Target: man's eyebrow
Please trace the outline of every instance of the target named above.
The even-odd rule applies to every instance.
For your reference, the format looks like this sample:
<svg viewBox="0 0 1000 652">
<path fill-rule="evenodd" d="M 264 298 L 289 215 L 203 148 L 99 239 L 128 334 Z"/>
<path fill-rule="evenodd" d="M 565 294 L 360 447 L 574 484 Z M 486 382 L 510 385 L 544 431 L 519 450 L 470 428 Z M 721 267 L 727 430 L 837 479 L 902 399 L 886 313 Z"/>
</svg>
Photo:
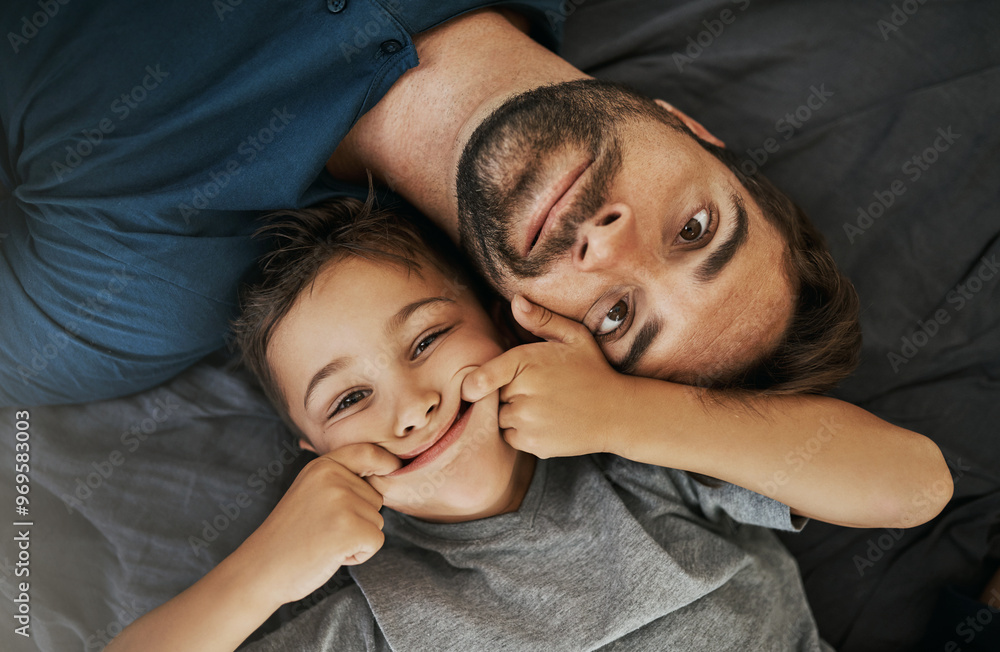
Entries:
<svg viewBox="0 0 1000 652">
<path fill-rule="evenodd" d="M 735 226 L 728 239 L 716 248 L 696 270 L 695 277 L 699 283 L 706 283 L 713 280 L 733 258 L 747 240 L 749 220 L 742 197 L 734 192 L 730 197 L 735 210 Z"/>
<path fill-rule="evenodd" d="M 308 403 L 315 388 L 326 378 L 347 366 L 350 358 L 345 356 L 336 359 L 326 365 L 315 374 L 310 381 L 307 387 L 303 403 L 304 409 L 308 409 Z"/>
<path fill-rule="evenodd" d="M 386 327 L 386 333 L 389 334 L 399 330 L 418 310 L 426 306 L 442 303 L 454 303 L 453 299 L 443 296 L 437 296 L 433 297 L 427 297 L 413 302 L 403 307 L 393 316 L 388 321 Z"/>
<path fill-rule="evenodd" d="M 663 323 L 660 318 L 654 316 L 647 320 L 634 339 L 625 357 L 619 362 L 610 364 L 622 374 L 634 375 L 638 364 L 662 329 Z"/>
</svg>

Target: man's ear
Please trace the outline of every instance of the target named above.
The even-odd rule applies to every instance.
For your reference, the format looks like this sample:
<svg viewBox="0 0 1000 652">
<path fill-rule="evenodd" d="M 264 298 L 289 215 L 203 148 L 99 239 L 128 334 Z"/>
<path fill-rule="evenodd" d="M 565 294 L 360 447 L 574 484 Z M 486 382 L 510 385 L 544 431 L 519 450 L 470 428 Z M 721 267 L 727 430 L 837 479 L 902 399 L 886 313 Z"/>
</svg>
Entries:
<svg viewBox="0 0 1000 652">
<path fill-rule="evenodd" d="M 703 125 L 672 105 L 661 99 L 654 99 L 656 103 L 679 118 L 692 132 L 700 138 L 719 147 L 725 148 L 724 142 L 719 139 L 706 129 Z"/>
</svg>

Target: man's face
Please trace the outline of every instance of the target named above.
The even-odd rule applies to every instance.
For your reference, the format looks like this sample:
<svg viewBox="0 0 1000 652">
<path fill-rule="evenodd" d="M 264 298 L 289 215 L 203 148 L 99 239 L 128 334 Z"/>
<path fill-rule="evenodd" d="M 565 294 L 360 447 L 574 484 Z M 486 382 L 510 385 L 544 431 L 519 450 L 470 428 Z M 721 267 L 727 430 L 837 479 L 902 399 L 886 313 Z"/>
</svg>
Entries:
<svg viewBox="0 0 1000 652">
<path fill-rule="evenodd" d="M 398 457 L 405 466 L 390 474 L 365 478 L 384 496 L 385 506 L 429 520 L 450 520 L 495 511 L 509 496 L 515 471 L 526 457 L 506 444 L 497 425 L 498 394 L 471 405 L 461 400 L 461 384 L 468 372 L 503 352 L 495 329 L 471 291 L 451 283 L 434 267 L 426 263 L 419 273 L 386 263 L 351 257 L 324 267 L 312 287 L 304 291 L 276 329 L 267 356 L 286 400 L 290 416 L 319 455 L 354 444 L 373 444 Z"/>
<path fill-rule="evenodd" d="M 789 321 L 793 305 L 791 286 L 783 271 L 784 242 L 730 170 L 688 134 L 618 99 L 619 91 L 591 83 L 540 88 L 510 101 L 480 127 L 465 149 L 457 185 L 462 243 L 506 296 L 517 293 L 589 327 L 612 364 L 622 372 L 694 383 L 723 378 L 748 366 L 778 343 Z"/>
</svg>

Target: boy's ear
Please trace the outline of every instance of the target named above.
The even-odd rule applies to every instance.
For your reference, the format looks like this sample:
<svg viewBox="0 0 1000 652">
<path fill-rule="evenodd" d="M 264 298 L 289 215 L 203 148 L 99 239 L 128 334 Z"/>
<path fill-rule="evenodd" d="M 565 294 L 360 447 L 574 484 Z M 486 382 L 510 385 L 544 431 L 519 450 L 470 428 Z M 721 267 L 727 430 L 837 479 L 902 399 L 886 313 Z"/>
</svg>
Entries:
<svg viewBox="0 0 1000 652">
<path fill-rule="evenodd" d="M 677 117 L 696 135 L 703 140 L 713 144 L 719 147 L 725 148 L 725 143 L 711 133 L 699 122 L 695 120 L 679 109 L 661 99 L 654 99 L 656 103 Z"/>
<path fill-rule="evenodd" d="M 311 443 L 304 437 L 300 437 L 298 440 L 298 445 L 300 449 L 313 453 L 313 454 L 317 454 L 315 449 Z"/>
</svg>

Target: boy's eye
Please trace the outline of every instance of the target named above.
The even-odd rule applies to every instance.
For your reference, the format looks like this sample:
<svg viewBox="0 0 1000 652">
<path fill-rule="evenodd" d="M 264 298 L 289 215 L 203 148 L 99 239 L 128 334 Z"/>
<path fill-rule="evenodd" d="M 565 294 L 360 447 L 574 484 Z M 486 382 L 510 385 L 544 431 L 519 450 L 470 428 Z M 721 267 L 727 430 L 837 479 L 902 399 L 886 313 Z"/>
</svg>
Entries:
<svg viewBox="0 0 1000 652">
<path fill-rule="evenodd" d="M 430 334 L 418 341 L 414 349 L 411 359 L 415 359 L 425 352 L 438 338 L 447 333 L 449 329 L 442 329 Z"/>
<path fill-rule="evenodd" d="M 371 395 L 372 391 L 369 389 L 356 389 L 349 392 L 338 402 L 330 416 L 331 417 L 342 411 L 351 407 Z"/>
</svg>

